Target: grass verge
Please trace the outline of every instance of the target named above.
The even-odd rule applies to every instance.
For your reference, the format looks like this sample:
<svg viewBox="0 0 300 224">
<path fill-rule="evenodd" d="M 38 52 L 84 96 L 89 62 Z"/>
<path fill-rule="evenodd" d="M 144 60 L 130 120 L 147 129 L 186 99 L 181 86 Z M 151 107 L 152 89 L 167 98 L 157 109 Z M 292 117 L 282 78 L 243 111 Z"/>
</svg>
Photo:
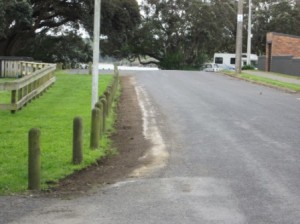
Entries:
<svg viewBox="0 0 300 224">
<path fill-rule="evenodd" d="M 235 73 L 231 72 L 223 72 L 226 74 L 234 77 L 241 78 L 245 80 L 248 80 L 257 83 L 275 87 L 280 88 L 287 90 L 299 92 L 300 90 L 300 85 L 295 84 L 291 83 L 287 83 L 285 82 L 279 81 L 269 78 L 258 76 L 248 74 L 244 72 L 243 72 L 239 75 L 235 75 Z"/>
<path fill-rule="evenodd" d="M 70 75 L 63 72 L 56 72 L 57 82 L 43 96 L 38 99 L 33 101 L 20 111 L 13 115 L 8 111 L 0 111 L 0 151 L 1 155 L 0 160 L 0 195 L 11 194 L 17 192 L 23 192 L 27 190 L 28 131 L 34 127 L 41 129 L 41 160 L 42 164 L 41 179 L 42 189 L 47 188 L 49 183 L 53 183 L 77 170 L 81 169 L 93 163 L 105 155 L 110 151 L 111 143 L 107 134 L 102 138 L 100 150 L 90 150 L 89 146 L 91 119 L 91 110 L 90 106 L 91 92 L 91 76 L 85 75 Z M 72 165 L 72 131 L 73 119 L 76 115 L 83 118 L 84 132 L 84 150 L 83 148 L 84 159 L 83 163 L 79 165 Z M 99 94 L 103 93 L 106 87 L 112 79 L 112 75 L 104 75 L 99 77 Z M 107 122 L 108 132 L 112 130 L 113 123 L 116 115 L 112 112 Z"/>
</svg>

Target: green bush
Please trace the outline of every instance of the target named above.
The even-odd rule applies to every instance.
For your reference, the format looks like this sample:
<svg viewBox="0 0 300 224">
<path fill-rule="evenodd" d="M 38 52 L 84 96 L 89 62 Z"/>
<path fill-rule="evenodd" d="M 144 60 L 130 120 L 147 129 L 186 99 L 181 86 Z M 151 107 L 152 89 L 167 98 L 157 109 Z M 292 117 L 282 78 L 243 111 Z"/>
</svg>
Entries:
<svg viewBox="0 0 300 224">
<path fill-rule="evenodd" d="M 252 65 L 244 65 L 242 68 L 242 70 L 255 70 L 256 68 Z"/>
</svg>

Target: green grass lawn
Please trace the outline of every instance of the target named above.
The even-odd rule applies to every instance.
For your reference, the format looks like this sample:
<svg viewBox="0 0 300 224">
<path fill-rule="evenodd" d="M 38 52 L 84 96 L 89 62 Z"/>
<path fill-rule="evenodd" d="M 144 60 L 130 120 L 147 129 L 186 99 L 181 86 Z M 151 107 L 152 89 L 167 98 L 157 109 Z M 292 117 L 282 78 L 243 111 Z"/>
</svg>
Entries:
<svg viewBox="0 0 300 224">
<path fill-rule="evenodd" d="M 7 91 L 4 91 L 0 90 L 0 104 L 10 104 L 11 98 L 11 92 Z M 13 78 L 0 78 L 0 84 L 5 82 L 17 80 Z"/>
<path fill-rule="evenodd" d="M 9 81 L 13 81 L 17 79 L 15 78 L 0 78 L 0 83 L 6 82 Z"/>
<path fill-rule="evenodd" d="M 1 91 L 0 89 L 0 104 L 10 104 L 11 100 L 11 92 L 9 91 Z"/>
<path fill-rule="evenodd" d="M 91 114 L 91 76 L 87 75 L 69 75 L 61 71 L 56 73 L 57 80 L 55 84 L 45 93 L 40 98 L 33 101 L 20 111 L 13 114 L 8 111 L 0 111 L 0 155 L 0 194 L 7 194 L 25 191 L 28 185 L 27 181 L 28 159 L 28 131 L 33 127 L 41 129 L 41 152 L 42 170 L 41 177 L 42 187 L 46 189 L 48 181 L 56 181 L 71 173 L 96 161 L 99 157 L 103 156 L 110 146 L 108 138 L 104 137 L 101 141 L 101 150 L 90 150 L 89 145 Z M 84 130 L 84 162 L 80 165 L 71 165 L 72 153 L 72 132 L 73 118 L 76 116 L 81 116 L 83 120 Z M 112 79 L 112 75 L 104 75 L 99 77 L 99 94 L 101 94 Z M 114 113 L 110 118 L 110 128 L 112 125 L 113 119 Z"/>
<path fill-rule="evenodd" d="M 300 77 L 299 76 L 295 76 L 279 73 L 273 72 L 269 72 L 272 74 L 287 78 L 297 79 L 300 80 Z"/>
<path fill-rule="evenodd" d="M 240 75 L 241 77 L 249 80 L 258 82 L 272 85 L 277 87 L 281 87 L 287 89 L 299 92 L 300 90 L 300 85 L 298 85 L 296 84 L 283 82 L 271 79 L 272 78 L 268 78 L 252 75 L 250 75 L 245 73 L 241 73 Z"/>
<path fill-rule="evenodd" d="M 260 77 L 262 76 L 256 76 L 251 74 L 247 74 L 246 71 L 244 71 L 239 75 L 237 76 L 234 72 L 228 71 L 222 73 L 235 77 L 239 77 L 244 79 L 246 80 L 253 81 L 257 83 L 266 84 L 272 86 L 290 90 L 298 92 L 300 91 L 300 85 L 289 83 L 284 82 L 275 80 L 270 78 Z M 287 75 L 286 77 L 288 77 Z M 291 77 L 290 75 L 289 77 Z"/>
</svg>

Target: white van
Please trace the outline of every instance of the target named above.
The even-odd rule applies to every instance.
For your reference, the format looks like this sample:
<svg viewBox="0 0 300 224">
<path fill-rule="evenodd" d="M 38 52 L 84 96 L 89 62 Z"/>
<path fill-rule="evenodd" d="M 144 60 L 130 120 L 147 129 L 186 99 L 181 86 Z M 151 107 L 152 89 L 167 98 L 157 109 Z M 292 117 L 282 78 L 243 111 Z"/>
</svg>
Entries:
<svg viewBox="0 0 300 224">
<path fill-rule="evenodd" d="M 214 56 L 214 61 L 212 61 L 216 64 L 230 66 L 235 67 L 235 54 L 229 53 L 215 53 Z M 255 54 L 250 54 L 250 57 L 251 65 L 256 66 L 258 60 L 258 56 Z M 247 63 L 247 55 L 248 54 L 244 53 L 242 55 L 242 66 L 246 65 Z"/>
</svg>

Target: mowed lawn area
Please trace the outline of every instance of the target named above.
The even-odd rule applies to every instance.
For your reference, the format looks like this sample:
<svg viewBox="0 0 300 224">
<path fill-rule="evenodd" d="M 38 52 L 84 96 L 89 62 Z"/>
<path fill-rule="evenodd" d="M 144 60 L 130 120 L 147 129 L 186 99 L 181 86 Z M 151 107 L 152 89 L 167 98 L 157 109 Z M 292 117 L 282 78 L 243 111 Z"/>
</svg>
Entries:
<svg viewBox="0 0 300 224">
<path fill-rule="evenodd" d="M 40 97 L 30 103 L 20 111 L 13 114 L 8 111 L 0 110 L 0 195 L 26 191 L 28 186 L 28 131 L 32 128 L 39 128 L 41 131 L 41 161 L 42 165 L 41 178 L 42 187 L 47 188 L 47 182 L 55 182 L 74 171 L 91 164 L 104 155 L 110 146 L 109 140 L 105 136 L 101 141 L 101 149 L 93 150 L 89 149 L 91 114 L 91 87 L 92 77 L 89 75 L 74 75 L 66 74 L 64 71 L 56 72 L 57 82 Z M 77 116 L 82 117 L 84 128 L 84 162 L 80 165 L 72 165 L 72 140 L 73 118 Z M 103 93 L 106 87 L 113 79 L 113 75 L 101 75 L 99 78 L 99 94 Z M 6 102 L 8 95 L 0 91 L 0 103 Z M 110 127 L 114 118 L 110 118 Z"/>
</svg>

